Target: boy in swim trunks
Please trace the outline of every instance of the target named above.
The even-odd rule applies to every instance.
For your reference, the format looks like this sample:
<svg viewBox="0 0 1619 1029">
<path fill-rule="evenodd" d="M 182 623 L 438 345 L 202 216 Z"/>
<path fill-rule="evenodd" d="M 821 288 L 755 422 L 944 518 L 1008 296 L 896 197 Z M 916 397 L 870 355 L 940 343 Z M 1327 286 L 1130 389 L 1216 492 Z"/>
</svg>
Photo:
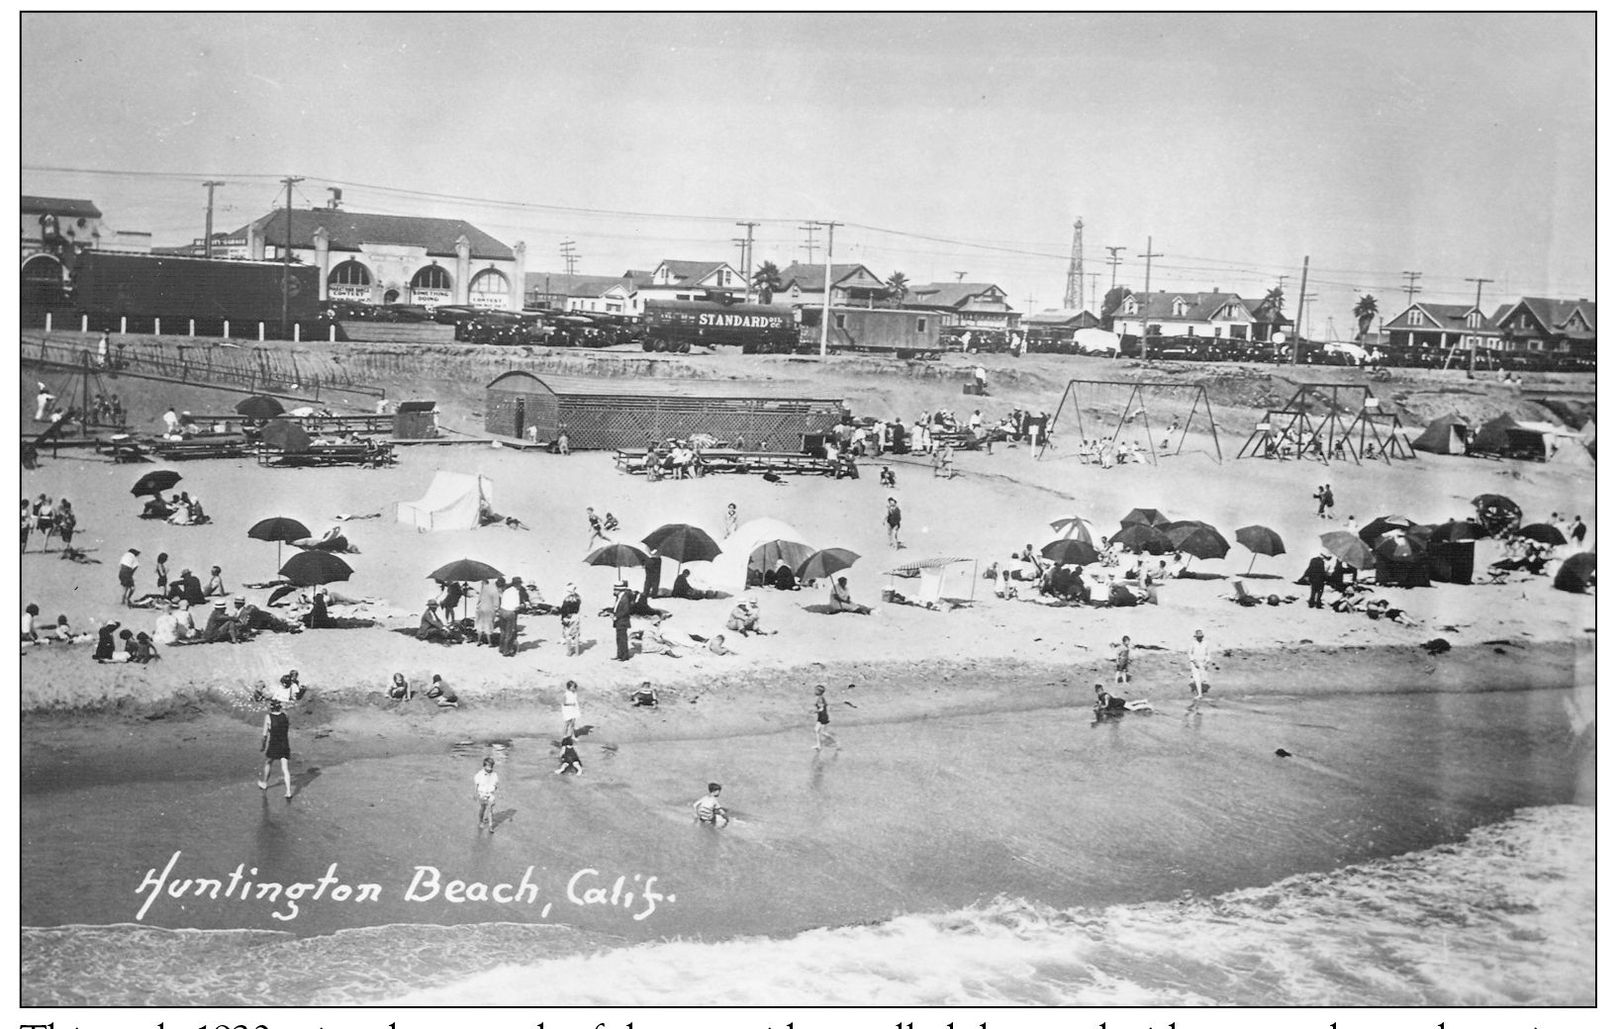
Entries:
<svg viewBox="0 0 1619 1029">
<path fill-rule="evenodd" d="M 722 789 L 721 784 L 710 782 L 708 786 L 708 793 L 693 804 L 696 820 L 700 823 L 721 827 L 728 823 L 728 812 L 719 802 L 719 795 Z"/>
<path fill-rule="evenodd" d="M 475 797 L 479 805 L 478 822 L 480 830 L 486 828 L 491 833 L 495 832 L 494 817 L 494 801 L 499 782 L 499 777 L 495 770 L 495 762 L 493 757 L 485 757 L 482 768 L 474 777 Z"/>
</svg>

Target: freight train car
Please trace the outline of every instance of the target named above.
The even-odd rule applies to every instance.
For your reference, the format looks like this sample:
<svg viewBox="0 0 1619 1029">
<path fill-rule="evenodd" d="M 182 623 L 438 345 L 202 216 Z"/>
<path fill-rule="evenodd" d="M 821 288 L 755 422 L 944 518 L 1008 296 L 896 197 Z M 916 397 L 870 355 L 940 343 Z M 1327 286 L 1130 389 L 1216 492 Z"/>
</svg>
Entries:
<svg viewBox="0 0 1619 1029">
<path fill-rule="evenodd" d="M 796 311 L 788 306 L 730 303 L 717 300 L 673 301 L 648 300 L 644 310 L 645 332 L 642 344 L 644 351 L 688 352 L 693 345 L 712 346 L 740 346 L 744 353 L 785 353 L 795 351 L 800 346 Z"/>
</svg>

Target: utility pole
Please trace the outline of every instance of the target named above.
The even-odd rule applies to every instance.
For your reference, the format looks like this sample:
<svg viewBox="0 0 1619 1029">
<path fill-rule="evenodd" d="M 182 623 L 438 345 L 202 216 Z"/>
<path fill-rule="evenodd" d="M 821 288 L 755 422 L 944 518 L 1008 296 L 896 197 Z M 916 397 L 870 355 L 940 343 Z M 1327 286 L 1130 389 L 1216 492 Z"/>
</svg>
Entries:
<svg viewBox="0 0 1619 1029">
<path fill-rule="evenodd" d="M 1091 309 L 1094 314 L 1097 307 L 1097 284 L 1101 273 L 1091 272 L 1093 273 L 1087 273 L 1087 277 L 1091 280 Z"/>
<path fill-rule="evenodd" d="M 1142 324 L 1141 331 L 1141 338 L 1144 347 L 1147 334 L 1147 316 L 1145 304 L 1150 301 L 1151 265 L 1153 257 L 1164 256 L 1160 253 L 1154 253 L 1152 245 L 1152 238 L 1149 234 L 1146 253 L 1137 256 L 1146 258 L 1144 296 L 1143 305 L 1141 309 Z"/>
<path fill-rule="evenodd" d="M 1407 279 L 1407 285 L 1403 288 L 1407 294 L 1408 307 L 1412 304 L 1415 293 L 1422 292 L 1422 288 L 1416 284 L 1417 280 L 1421 278 L 1423 273 L 1419 272 L 1402 271 L 1401 275 Z"/>
<path fill-rule="evenodd" d="M 957 282 L 960 283 L 964 278 L 967 273 L 966 271 L 958 271 L 960 270 L 952 272 L 955 274 Z"/>
<path fill-rule="evenodd" d="M 208 192 L 205 225 L 204 254 L 205 259 L 212 260 L 213 213 L 214 205 L 214 191 L 216 187 L 223 186 L 225 182 L 218 180 L 209 180 L 202 183 Z"/>
<path fill-rule="evenodd" d="M 1118 256 L 1120 251 L 1127 249 L 1123 246 L 1108 246 L 1104 248 L 1110 253 L 1106 262 L 1112 270 L 1112 275 L 1110 281 L 1110 292 L 1117 287 L 1117 269 L 1124 259 Z"/>
<path fill-rule="evenodd" d="M 1303 307 L 1308 281 L 1308 270 L 1309 258 L 1307 254 L 1304 259 L 1299 298 L 1293 336 L 1292 361 L 1294 365 L 1298 364 L 1300 345 L 1300 333 L 1303 314 Z"/>
<path fill-rule="evenodd" d="M 292 188 L 294 184 L 303 181 L 303 177 L 289 176 L 282 180 L 286 187 L 286 210 L 285 233 L 283 252 L 282 307 L 281 329 L 284 337 L 290 338 L 289 324 L 290 276 L 290 261 L 292 246 Z"/>
<path fill-rule="evenodd" d="M 824 359 L 827 355 L 830 318 L 832 275 L 833 237 L 835 228 L 843 223 L 828 221 L 815 224 L 825 227 L 828 234 L 827 238 L 823 305 L 821 331 L 820 356 Z"/>
<path fill-rule="evenodd" d="M 576 243 L 570 239 L 562 242 L 559 248 L 565 263 L 566 273 L 570 276 L 574 275 L 578 255 L 575 251 Z"/>
<path fill-rule="evenodd" d="M 1474 308 L 1479 311 L 1482 318 L 1482 312 L 1480 307 L 1482 296 L 1482 286 L 1496 280 L 1485 278 L 1468 277 L 1464 280 L 1477 283 Z M 1477 335 L 1472 335 L 1471 340 L 1469 359 L 1469 375 L 1476 369 Z"/>
<path fill-rule="evenodd" d="M 759 223 L 750 221 L 734 223 L 746 228 L 746 236 L 744 240 L 735 241 L 742 244 L 743 252 L 742 258 L 745 293 L 745 302 L 752 303 L 753 299 L 752 269 L 753 251 L 753 230 Z"/>
<path fill-rule="evenodd" d="M 1076 218 L 1073 225 L 1073 234 L 1067 280 L 1063 304 L 1064 308 L 1072 310 L 1083 306 L 1084 280 L 1083 257 L 1083 218 Z"/>
<path fill-rule="evenodd" d="M 821 222 L 808 222 L 800 226 L 802 230 L 806 235 L 806 241 L 804 245 L 807 255 L 806 263 L 813 264 L 815 260 L 815 252 L 817 248 L 815 234 L 821 230 Z"/>
</svg>

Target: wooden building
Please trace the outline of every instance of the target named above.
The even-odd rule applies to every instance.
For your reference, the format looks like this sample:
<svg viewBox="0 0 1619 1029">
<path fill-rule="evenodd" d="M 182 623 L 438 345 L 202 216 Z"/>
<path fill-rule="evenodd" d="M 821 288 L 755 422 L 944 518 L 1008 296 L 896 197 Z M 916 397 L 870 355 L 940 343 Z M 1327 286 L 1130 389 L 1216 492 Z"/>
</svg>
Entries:
<svg viewBox="0 0 1619 1029">
<path fill-rule="evenodd" d="M 603 449 L 644 446 L 650 439 L 685 438 L 704 432 L 733 445 L 739 438 L 748 450 L 801 452 L 807 436 L 821 437 L 841 421 L 846 411 L 840 399 L 810 397 L 773 384 L 699 380 L 633 378 L 593 379 L 541 376 L 515 369 L 499 376 L 487 385 L 485 429 L 493 435 L 550 443 L 565 426 L 572 449 Z"/>
<path fill-rule="evenodd" d="M 436 401 L 430 400 L 413 400 L 400 402 L 394 417 L 393 437 L 397 439 L 430 439 L 438 437 L 438 411 Z"/>
</svg>

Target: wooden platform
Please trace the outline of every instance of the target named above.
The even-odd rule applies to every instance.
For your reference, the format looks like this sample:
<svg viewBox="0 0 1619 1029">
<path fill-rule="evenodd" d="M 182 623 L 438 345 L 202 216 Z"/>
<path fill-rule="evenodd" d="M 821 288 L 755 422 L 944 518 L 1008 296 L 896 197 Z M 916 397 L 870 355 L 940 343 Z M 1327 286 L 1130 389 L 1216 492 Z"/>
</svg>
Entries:
<svg viewBox="0 0 1619 1029">
<path fill-rule="evenodd" d="M 705 450 L 700 454 L 693 469 L 695 475 L 730 473 L 754 474 L 768 472 L 791 474 L 833 474 L 836 466 L 825 458 L 793 452 L 741 451 L 733 449 L 714 448 Z M 646 449 L 620 448 L 614 451 L 615 468 L 630 474 L 645 474 Z M 667 477 L 673 473 L 660 469 L 661 476 Z"/>
</svg>

